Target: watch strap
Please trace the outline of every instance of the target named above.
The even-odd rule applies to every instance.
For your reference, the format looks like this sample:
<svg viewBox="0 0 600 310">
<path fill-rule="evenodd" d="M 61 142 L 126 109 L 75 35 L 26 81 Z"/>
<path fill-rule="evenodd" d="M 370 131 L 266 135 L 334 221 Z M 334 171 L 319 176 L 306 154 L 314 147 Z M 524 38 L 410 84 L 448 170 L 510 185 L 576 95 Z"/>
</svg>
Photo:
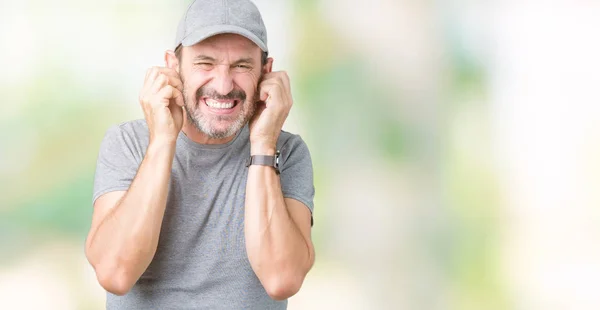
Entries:
<svg viewBox="0 0 600 310">
<path fill-rule="evenodd" d="M 247 168 L 251 165 L 256 165 L 269 166 L 275 168 L 277 174 L 279 174 L 279 151 L 274 155 L 253 155 L 248 158 L 246 165 Z"/>
</svg>

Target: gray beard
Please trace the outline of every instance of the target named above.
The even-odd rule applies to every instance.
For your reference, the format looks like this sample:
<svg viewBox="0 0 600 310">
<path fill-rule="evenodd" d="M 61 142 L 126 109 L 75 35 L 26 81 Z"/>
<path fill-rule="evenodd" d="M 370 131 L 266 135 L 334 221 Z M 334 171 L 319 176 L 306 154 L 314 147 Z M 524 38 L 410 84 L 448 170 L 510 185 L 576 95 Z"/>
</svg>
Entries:
<svg viewBox="0 0 600 310">
<path fill-rule="evenodd" d="M 208 117 L 204 114 L 201 113 L 197 114 L 192 112 L 199 111 L 200 107 L 198 105 L 203 103 L 193 100 L 184 95 L 184 106 L 187 116 L 188 121 L 199 131 L 205 134 L 212 139 L 221 139 L 233 136 L 234 135 L 243 128 L 254 115 L 256 110 L 256 102 L 258 98 L 258 91 L 256 91 L 254 98 L 247 98 L 239 102 L 240 107 L 240 112 L 235 120 L 224 130 L 219 130 L 214 126 L 213 122 L 215 123 L 228 120 L 230 117 L 222 116 Z M 183 94 L 187 93 L 185 85 Z M 195 98 L 201 98 L 197 94 Z M 194 107 L 193 111 L 190 107 Z M 253 100 L 250 102 L 247 100 Z"/>
<path fill-rule="evenodd" d="M 254 113 L 255 108 L 252 108 L 251 114 L 246 115 L 246 113 L 241 112 L 231 125 L 224 130 L 217 130 L 203 114 L 197 115 L 191 113 L 186 103 L 185 108 L 187 115 L 188 120 L 198 131 L 202 132 L 212 139 L 221 139 L 229 137 L 237 133 L 249 120 Z M 221 121 L 220 117 L 216 117 L 215 121 Z M 252 103 L 251 106 L 255 106 Z"/>
</svg>

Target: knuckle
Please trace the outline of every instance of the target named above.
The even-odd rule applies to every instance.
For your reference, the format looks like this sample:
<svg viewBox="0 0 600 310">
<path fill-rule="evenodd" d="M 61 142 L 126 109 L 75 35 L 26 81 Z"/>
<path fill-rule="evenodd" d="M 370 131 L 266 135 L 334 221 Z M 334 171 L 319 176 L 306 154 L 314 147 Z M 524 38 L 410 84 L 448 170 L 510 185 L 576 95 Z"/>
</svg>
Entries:
<svg viewBox="0 0 600 310">
<path fill-rule="evenodd" d="M 139 100 L 142 104 L 147 105 L 149 103 L 149 99 L 148 99 L 147 95 L 143 94 L 139 96 Z"/>
<path fill-rule="evenodd" d="M 154 66 L 153 68 L 153 72 L 157 75 L 161 74 L 161 68 L 157 66 Z"/>
<path fill-rule="evenodd" d="M 158 83 L 164 85 L 168 80 L 168 78 L 163 73 L 159 73 L 156 80 Z"/>
</svg>

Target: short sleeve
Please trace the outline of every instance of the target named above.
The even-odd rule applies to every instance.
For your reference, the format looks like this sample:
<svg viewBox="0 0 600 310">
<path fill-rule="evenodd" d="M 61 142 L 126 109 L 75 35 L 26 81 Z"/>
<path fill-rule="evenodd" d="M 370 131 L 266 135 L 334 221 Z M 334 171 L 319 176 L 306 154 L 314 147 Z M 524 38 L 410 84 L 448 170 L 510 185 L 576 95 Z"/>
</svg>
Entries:
<svg viewBox="0 0 600 310">
<path fill-rule="evenodd" d="M 138 158 L 134 140 L 119 126 L 112 126 L 106 133 L 101 144 L 98 157 L 97 162 L 94 180 L 93 195 L 93 203 L 102 195 L 109 192 L 127 190 L 136 175 L 140 162 Z"/>
<path fill-rule="evenodd" d="M 306 205 L 312 214 L 314 209 L 314 199 L 315 191 L 313 177 L 313 170 L 311 157 L 307 146 L 300 136 L 296 135 L 292 135 L 283 146 L 280 151 L 280 174 L 282 191 L 284 198 L 291 198 L 299 201 Z"/>
</svg>

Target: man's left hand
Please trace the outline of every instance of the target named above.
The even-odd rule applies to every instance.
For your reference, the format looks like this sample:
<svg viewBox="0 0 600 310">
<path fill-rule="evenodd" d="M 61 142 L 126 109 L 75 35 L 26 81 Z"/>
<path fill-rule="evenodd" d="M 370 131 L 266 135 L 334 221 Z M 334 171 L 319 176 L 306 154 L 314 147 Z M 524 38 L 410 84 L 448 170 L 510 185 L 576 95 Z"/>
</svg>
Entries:
<svg viewBox="0 0 600 310">
<path fill-rule="evenodd" d="M 250 130 L 251 152 L 252 155 L 275 155 L 276 143 L 283 125 L 288 115 L 293 103 L 290 87 L 289 77 L 285 71 L 279 71 L 265 74 L 262 81 L 259 86 L 260 102 L 257 103 L 256 112 L 249 125 Z"/>
</svg>

